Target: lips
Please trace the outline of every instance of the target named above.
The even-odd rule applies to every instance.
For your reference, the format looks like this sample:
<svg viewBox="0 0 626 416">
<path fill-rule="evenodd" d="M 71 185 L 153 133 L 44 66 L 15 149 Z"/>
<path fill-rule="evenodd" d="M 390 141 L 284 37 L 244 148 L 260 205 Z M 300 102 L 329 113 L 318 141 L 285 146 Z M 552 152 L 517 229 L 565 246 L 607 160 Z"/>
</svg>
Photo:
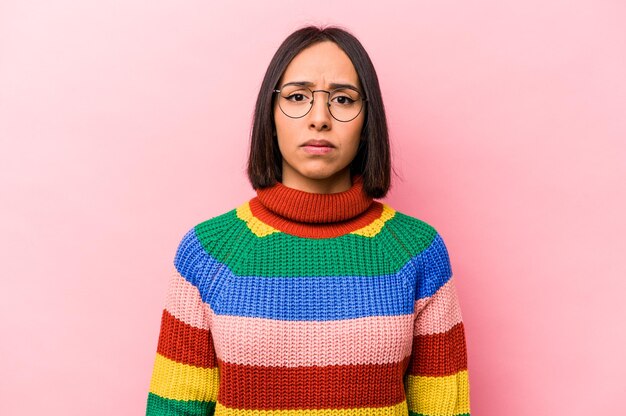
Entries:
<svg viewBox="0 0 626 416">
<path fill-rule="evenodd" d="M 302 146 L 303 151 L 311 155 L 324 155 L 332 152 L 335 147 L 332 143 L 326 140 L 311 139 L 304 143 Z"/>
<path fill-rule="evenodd" d="M 312 139 L 304 143 L 302 146 L 323 147 L 329 147 L 334 148 L 335 146 L 330 142 L 326 140 L 322 140 Z"/>
</svg>

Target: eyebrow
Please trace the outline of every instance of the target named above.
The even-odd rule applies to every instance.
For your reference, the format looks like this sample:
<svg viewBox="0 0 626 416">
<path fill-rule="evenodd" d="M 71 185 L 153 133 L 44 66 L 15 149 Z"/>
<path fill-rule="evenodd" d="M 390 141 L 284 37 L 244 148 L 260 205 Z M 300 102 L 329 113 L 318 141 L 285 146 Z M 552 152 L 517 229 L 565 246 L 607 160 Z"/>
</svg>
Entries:
<svg viewBox="0 0 626 416">
<path fill-rule="evenodd" d="M 361 90 L 355 86 L 355 85 L 347 83 L 330 83 L 329 86 L 332 89 L 344 88 L 348 88 L 353 89 L 357 91 Z M 292 81 L 294 82 L 290 82 L 283 84 L 281 88 L 286 86 L 289 85 L 293 85 L 310 87 L 316 84 L 310 81 Z"/>
</svg>

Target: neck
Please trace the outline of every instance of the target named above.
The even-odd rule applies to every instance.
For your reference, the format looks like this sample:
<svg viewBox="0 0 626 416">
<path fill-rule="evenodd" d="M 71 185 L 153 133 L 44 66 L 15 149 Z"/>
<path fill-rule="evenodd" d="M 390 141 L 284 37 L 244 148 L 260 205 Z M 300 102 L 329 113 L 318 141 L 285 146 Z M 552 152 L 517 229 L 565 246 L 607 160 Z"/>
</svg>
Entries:
<svg viewBox="0 0 626 416">
<path fill-rule="evenodd" d="M 330 177 L 318 179 L 305 176 L 292 169 L 287 166 L 283 166 L 282 183 L 284 186 L 306 192 L 321 194 L 329 194 L 343 192 L 349 190 L 352 186 L 351 175 L 348 168 L 336 173 Z"/>
</svg>

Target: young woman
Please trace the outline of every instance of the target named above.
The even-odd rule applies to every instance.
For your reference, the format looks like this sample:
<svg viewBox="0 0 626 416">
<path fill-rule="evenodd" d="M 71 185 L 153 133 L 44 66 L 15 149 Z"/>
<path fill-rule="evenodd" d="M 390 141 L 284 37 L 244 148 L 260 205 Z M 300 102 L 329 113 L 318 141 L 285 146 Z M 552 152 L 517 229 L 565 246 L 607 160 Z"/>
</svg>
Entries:
<svg viewBox="0 0 626 416">
<path fill-rule="evenodd" d="M 391 165 L 385 112 L 375 69 L 358 39 L 342 29 L 307 27 L 292 33 L 280 46 L 267 69 L 256 105 L 247 173 L 257 196 L 232 210 L 192 227 L 181 240 L 174 262 L 175 267 L 163 316 L 147 406 L 147 415 L 447 415 L 469 415 L 469 391 L 464 330 L 447 251 L 441 236 L 428 224 L 373 199 L 384 197 L 390 188 Z"/>
</svg>

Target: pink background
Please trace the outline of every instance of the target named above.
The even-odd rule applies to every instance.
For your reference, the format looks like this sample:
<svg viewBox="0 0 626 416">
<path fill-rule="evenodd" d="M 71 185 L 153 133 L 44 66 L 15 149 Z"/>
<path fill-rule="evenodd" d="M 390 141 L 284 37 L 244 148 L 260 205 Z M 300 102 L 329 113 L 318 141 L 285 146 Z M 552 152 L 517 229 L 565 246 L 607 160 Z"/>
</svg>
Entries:
<svg viewBox="0 0 626 416">
<path fill-rule="evenodd" d="M 305 2 L 113 1 L 101 2 L 5 0 L 0 3 L 0 223 L 3 275 L 0 281 L 0 415 L 140 415 L 144 410 L 168 279 L 177 243 L 190 226 L 231 209 L 254 195 L 244 174 L 252 109 L 265 68 L 278 45 L 290 32 L 307 23 L 344 25 L 362 41 L 377 67 L 389 119 L 395 164 L 399 175 L 386 202 L 435 226 L 446 240 L 459 289 L 468 340 L 473 415 L 554 415 L 621 414 L 623 409 L 626 333 L 625 283 L 626 187 L 626 3 L 619 1 L 475 1 L 399 2 L 327 1 Z"/>
</svg>

